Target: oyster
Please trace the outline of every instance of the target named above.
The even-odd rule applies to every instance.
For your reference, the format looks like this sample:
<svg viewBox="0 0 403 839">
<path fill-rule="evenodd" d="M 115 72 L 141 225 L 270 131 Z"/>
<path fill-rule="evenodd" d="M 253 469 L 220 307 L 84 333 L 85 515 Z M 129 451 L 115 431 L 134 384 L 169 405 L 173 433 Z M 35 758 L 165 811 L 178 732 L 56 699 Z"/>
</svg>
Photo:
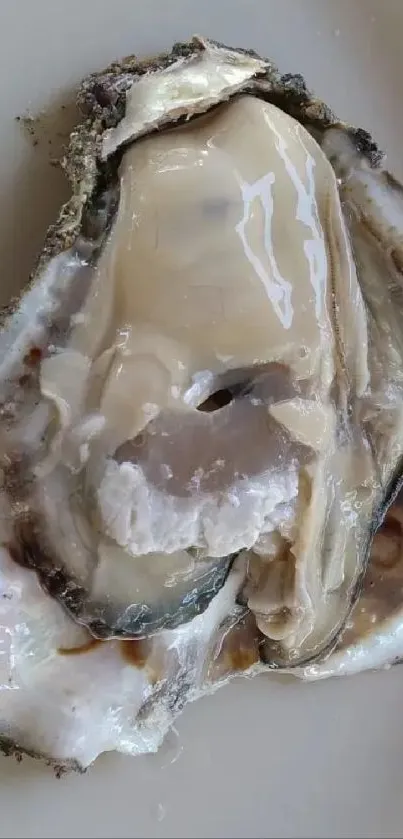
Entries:
<svg viewBox="0 0 403 839">
<path fill-rule="evenodd" d="M 337 643 L 363 584 L 372 537 L 401 484 L 403 444 L 403 339 L 399 313 L 402 260 L 402 189 L 381 166 L 382 157 L 368 134 L 339 123 L 326 106 L 311 97 L 299 76 L 280 76 L 269 61 L 198 38 L 152 63 L 130 59 L 84 81 L 79 98 L 87 119 L 73 134 L 65 165 L 75 192 L 50 234 L 29 288 L 6 316 L 0 338 L 0 363 L 2 486 L 14 532 L 5 540 L 15 560 L 36 572 L 44 589 L 97 638 L 158 639 L 206 615 L 238 570 L 232 566 L 238 553 L 247 567 L 237 615 L 248 609 L 257 628 L 259 654 L 269 667 L 301 668 L 326 656 Z"/>
</svg>

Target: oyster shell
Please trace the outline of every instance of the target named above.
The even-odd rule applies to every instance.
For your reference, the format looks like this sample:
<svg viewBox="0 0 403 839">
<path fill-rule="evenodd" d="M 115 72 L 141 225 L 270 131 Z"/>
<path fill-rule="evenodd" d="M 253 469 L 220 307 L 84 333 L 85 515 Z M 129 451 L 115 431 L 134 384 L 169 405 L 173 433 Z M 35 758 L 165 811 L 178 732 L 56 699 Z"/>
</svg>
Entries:
<svg viewBox="0 0 403 839">
<path fill-rule="evenodd" d="M 185 703 L 196 696 L 204 681 L 206 653 L 220 625 L 234 606 L 236 594 L 243 577 L 241 567 L 237 567 L 204 613 L 176 631 L 165 631 L 145 641 L 95 641 L 83 627 L 75 624 L 58 603 L 41 589 L 34 573 L 17 565 L 5 549 L 0 549 L 0 640 L 2 651 L 0 666 L 0 749 L 7 754 L 25 754 L 46 759 L 57 771 L 84 770 L 103 752 L 114 750 L 133 755 L 157 751 L 176 715 Z"/>
<path fill-rule="evenodd" d="M 397 301 L 401 294 L 402 189 L 381 166 L 382 156 L 367 133 L 342 124 L 308 93 L 300 76 L 280 76 L 270 61 L 198 38 L 152 63 L 128 60 L 84 81 L 79 98 L 87 120 L 74 132 L 65 165 L 73 186 L 73 196 L 50 233 L 30 286 L 5 318 L 0 339 L 2 416 L 1 439 L 3 490 L 11 511 L 13 558 L 35 570 L 44 588 L 97 637 L 141 638 L 177 628 L 213 606 L 239 552 L 248 559 L 248 574 L 241 599 L 255 616 L 263 660 L 272 667 L 300 667 L 329 653 L 339 638 L 363 583 L 372 537 L 402 480 L 402 335 Z"/>
</svg>

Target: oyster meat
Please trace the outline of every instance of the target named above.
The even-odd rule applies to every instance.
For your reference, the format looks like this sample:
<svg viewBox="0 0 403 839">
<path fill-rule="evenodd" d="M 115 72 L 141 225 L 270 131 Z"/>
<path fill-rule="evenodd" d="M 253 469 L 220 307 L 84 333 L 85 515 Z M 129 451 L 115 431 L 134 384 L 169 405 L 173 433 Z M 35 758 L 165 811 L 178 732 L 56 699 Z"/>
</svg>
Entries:
<svg viewBox="0 0 403 839">
<path fill-rule="evenodd" d="M 4 315 L 0 337 L 0 463 L 2 514 L 0 577 L 5 592 L 0 624 L 9 649 L 0 700 L 5 741 L 58 761 L 87 766 L 100 751 L 116 748 L 135 753 L 154 749 L 182 704 L 238 670 L 284 669 L 308 679 L 390 663 L 401 655 L 399 594 L 392 611 L 367 606 L 384 584 L 372 576 L 382 532 L 373 537 L 403 483 L 403 330 L 402 325 L 403 189 L 382 166 L 382 155 L 367 133 L 343 124 L 307 91 L 300 76 L 280 76 L 270 61 L 196 37 L 167 55 L 146 63 L 130 58 L 84 81 L 78 97 L 85 121 L 73 132 L 65 164 L 74 193 L 50 231 L 30 285 Z M 94 740 L 84 735 L 88 713 L 103 721 Z M 127 662 L 127 650 L 140 651 L 136 666 Z M 101 671 L 110 689 L 96 690 Z M 36 728 L 26 719 L 27 706 L 38 720 Z M 82 678 L 92 666 L 91 690 Z M 369 625 L 356 615 L 376 615 Z M 37 708 L 46 692 L 46 714 Z M 68 655 L 77 646 L 89 654 Z M 76 685 L 66 700 L 65 684 Z"/>
<path fill-rule="evenodd" d="M 403 497 L 401 492 L 388 511 L 382 524 L 374 537 L 369 565 L 364 580 L 360 596 L 346 624 L 345 630 L 334 653 L 324 661 L 308 665 L 301 670 L 301 676 L 309 680 L 338 675 L 351 675 L 364 670 L 386 667 L 399 663 L 403 660 L 403 631 L 402 608 L 403 584 Z"/>
</svg>

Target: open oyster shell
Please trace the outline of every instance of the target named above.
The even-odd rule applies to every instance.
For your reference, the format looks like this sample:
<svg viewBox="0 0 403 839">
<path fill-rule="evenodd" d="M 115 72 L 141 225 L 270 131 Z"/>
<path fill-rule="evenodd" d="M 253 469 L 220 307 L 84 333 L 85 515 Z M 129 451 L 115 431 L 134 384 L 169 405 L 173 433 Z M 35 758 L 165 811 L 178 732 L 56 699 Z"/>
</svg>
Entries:
<svg viewBox="0 0 403 839">
<path fill-rule="evenodd" d="M 44 589 L 97 638 L 150 639 L 158 646 L 166 633 L 177 631 L 186 651 L 189 643 L 185 629 L 211 610 L 239 570 L 233 559 L 239 554 L 245 571 L 235 611 L 220 617 L 222 638 L 233 639 L 232 628 L 253 635 L 252 647 L 270 668 L 304 668 L 325 658 L 337 643 L 362 588 L 373 535 L 401 484 L 403 443 L 402 336 L 400 313 L 402 249 L 402 189 L 382 167 L 382 156 L 367 133 L 341 124 L 326 106 L 310 96 L 300 76 L 280 76 L 270 61 L 197 38 L 156 60 L 139 63 L 132 57 L 85 81 L 78 97 L 86 119 L 73 134 L 65 165 L 74 193 L 50 232 L 30 286 L 5 315 L 0 343 L 2 489 L 13 532 L 2 539 L 14 559 L 36 572 Z"/>
</svg>

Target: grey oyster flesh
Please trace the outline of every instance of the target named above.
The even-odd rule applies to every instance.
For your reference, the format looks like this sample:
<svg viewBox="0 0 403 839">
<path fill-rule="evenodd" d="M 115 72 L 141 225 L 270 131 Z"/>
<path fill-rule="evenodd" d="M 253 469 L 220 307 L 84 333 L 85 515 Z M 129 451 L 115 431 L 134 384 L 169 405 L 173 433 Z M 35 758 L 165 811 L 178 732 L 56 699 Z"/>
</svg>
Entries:
<svg viewBox="0 0 403 839">
<path fill-rule="evenodd" d="M 96 636 L 141 638 L 185 624 L 214 602 L 238 553 L 248 565 L 241 599 L 258 626 L 262 656 L 268 665 L 289 668 L 324 656 L 336 643 L 362 586 L 372 537 L 400 482 L 403 441 L 403 336 L 400 318 L 403 206 L 401 188 L 384 170 L 367 136 L 339 124 L 323 106 L 279 80 L 271 65 L 251 55 L 196 40 L 185 55 L 143 75 L 133 69 L 100 77 L 107 103 L 91 124 L 97 157 L 85 151 L 78 167 L 75 137 L 75 197 L 61 223 L 67 245 L 43 257 L 31 286 L 5 324 L 0 340 L 3 417 L 1 431 L 3 489 L 13 514 L 12 555 L 36 570 L 43 586 Z"/>
</svg>

